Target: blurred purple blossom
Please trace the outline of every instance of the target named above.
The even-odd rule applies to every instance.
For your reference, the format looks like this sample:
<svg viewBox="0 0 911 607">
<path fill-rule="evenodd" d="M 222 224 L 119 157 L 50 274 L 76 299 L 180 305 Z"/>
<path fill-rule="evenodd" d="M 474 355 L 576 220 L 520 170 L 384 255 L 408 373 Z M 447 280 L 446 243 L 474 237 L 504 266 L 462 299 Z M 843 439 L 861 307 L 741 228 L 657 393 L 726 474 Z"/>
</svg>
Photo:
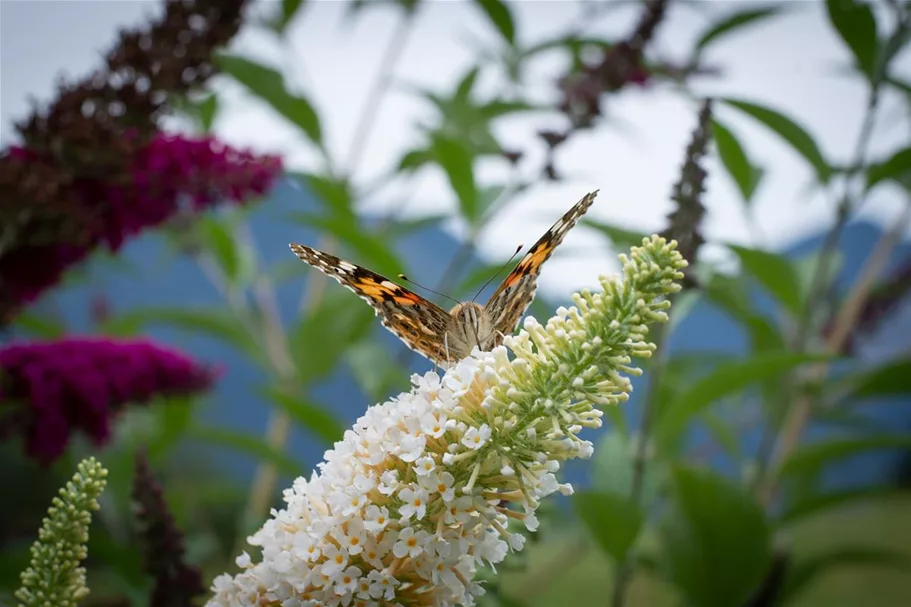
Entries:
<svg viewBox="0 0 911 607">
<path fill-rule="evenodd" d="M 282 170 L 281 158 L 231 148 L 210 137 L 193 139 L 175 135 L 158 134 L 135 154 L 126 178 L 95 177 L 78 179 L 71 185 L 69 201 L 74 232 L 67 241 L 23 242 L 0 255 L 0 284 L 3 288 L 0 298 L 0 316 L 7 317 L 17 308 L 36 299 L 44 290 L 57 284 L 66 269 L 81 261 L 99 246 L 106 246 L 113 251 L 118 251 L 125 241 L 145 229 L 160 225 L 183 210 L 200 211 L 224 200 L 239 204 L 269 191 Z M 15 148 L 0 161 L 46 165 L 47 161 L 21 148 Z"/>
<path fill-rule="evenodd" d="M 194 394 L 208 389 L 218 374 L 217 370 L 204 366 L 185 355 L 147 341 L 81 337 L 75 337 L 51 342 L 19 342 L 0 347 L 0 437 L 6 438 L 11 434 L 23 434 L 28 455 L 43 463 L 50 463 L 64 452 L 71 433 L 78 430 L 84 432 L 99 446 L 109 440 L 113 418 L 129 403 L 146 403 L 156 397 Z"/>
</svg>

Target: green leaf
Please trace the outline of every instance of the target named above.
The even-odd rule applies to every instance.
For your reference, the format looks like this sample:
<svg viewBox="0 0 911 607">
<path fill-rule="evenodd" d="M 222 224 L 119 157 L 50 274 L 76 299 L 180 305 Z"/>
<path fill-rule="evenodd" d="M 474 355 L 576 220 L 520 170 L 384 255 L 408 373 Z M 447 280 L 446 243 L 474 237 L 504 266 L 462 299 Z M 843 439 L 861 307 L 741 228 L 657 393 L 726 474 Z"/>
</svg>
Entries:
<svg viewBox="0 0 911 607">
<path fill-rule="evenodd" d="M 738 257 L 744 270 L 756 279 L 772 297 L 795 317 L 800 316 L 803 306 L 803 301 L 801 294 L 800 282 L 795 269 L 788 259 L 779 254 L 735 245 L 728 246 Z"/>
<path fill-rule="evenodd" d="M 474 0 L 480 9 L 484 12 L 504 39 L 510 46 L 514 46 L 515 42 L 515 25 L 513 17 L 507 5 L 501 0 Z"/>
<path fill-rule="evenodd" d="M 660 526 L 663 542 L 663 561 L 669 577 L 683 592 L 691 604 L 701 607 L 727 607 L 744 604 L 763 578 L 771 562 L 771 531 L 760 505 L 740 487 L 710 471 L 675 465 L 673 472 L 673 505 Z"/>
<path fill-rule="evenodd" d="M 281 7 L 280 11 L 269 24 L 273 31 L 280 35 L 284 34 L 287 28 L 299 11 L 306 0 L 281 0 Z"/>
<path fill-rule="evenodd" d="M 192 334 L 205 334 L 229 345 L 261 362 L 262 358 L 258 345 L 237 316 L 225 310 L 207 308 L 137 308 L 116 316 L 105 323 L 103 330 L 106 334 L 117 335 L 133 335 L 150 326 L 163 325 Z"/>
<path fill-rule="evenodd" d="M 329 374 L 334 369 L 347 349 L 368 334 L 374 323 L 374 311 L 358 298 L 346 291 L 337 290 L 337 292 L 325 292 L 319 305 L 300 320 L 298 326 L 293 330 L 290 342 L 292 355 L 299 373 L 301 383 L 307 384 L 322 378 Z"/>
<path fill-rule="evenodd" d="M 252 256 L 247 252 L 246 259 L 242 259 L 241 244 L 236 240 L 231 232 L 227 221 L 216 216 L 208 215 L 200 218 L 197 225 L 204 249 L 209 252 L 223 274 L 228 280 L 230 284 L 237 284 L 242 282 L 242 278 L 252 276 Z"/>
<path fill-rule="evenodd" d="M 433 153 L 425 149 L 415 149 L 406 153 L 399 161 L 398 168 L 398 172 L 409 172 L 414 171 L 433 160 Z"/>
<path fill-rule="evenodd" d="M 835 28 L 852 53 L 858 68 L 862 73 L 872 78 L 876 66 L 878 49 L 877 28 L 875 19 L 872 9 L 868 3 L 855 0 L 827 0 L 826 5 L 829 18 Z"/>
<path fill-rule="evenodd" d="M 579 517 L 588 528 L 593 538 L 604 551 L 618 562 L 623 560 L 638 536 L 644 522 L 644 516 L 640 508 L 628 498 L 618 496 L 614 494 L 593 492 L 578 492 L 573 497 L 573 505 Z"/>
<path fill-rule="evenodd" d="M 449 218 L 449 214 L 434 214 L 410 219 L 397 219 L 385 227 L 383 233 L 390 238 L 395 239 L 436 226 Z"/>
<path fill-rule="evenodd" d="M 224 428 L 192 426 L 187 430 L 187 437 L 196 440 L 216 445 L 249 455 L 259 460 L 271 463 L 284 475 L 295 477 L 307 474 L 307 469 L 295 458 L 271 446 L 259 437 Z"/>
<path fill-rule="evenodd" d="M 19 313 L 15 316 L 12 324 L 15 329 L 20 330 L 32 337 L 42 339 L 57 339 L 67 334 L 67 328 L 63 320 L 49 313 L 40 313 L 28 310 Z"/>
<path fill-rule="evenodd" d="M 314 435 L 330 445 L 341 439 L 344 431 L 342 423 L 330 412 L 323 407 L 308 400 L 303 395 L 290 394 L 275 386 L 267 386 L 261 390 L 261 393 L 282 410 L 286 412 L 290 418 Z"/>
<path fill-rule="evenodd" d="M 794 503 L 787 505 L 777 518 L 778 524 L 787 525 L 798 523 L 830 510 L 843 508 L 861 502 L 909 495 L 909 490 L 903 487 L 889 486 L 873 486 L 815 494 L 803 497 Z"/>
<path fill-rule="evenodd" d="M 889 361 L 871 369 L 865 369 L 860 372 L 850 376 L 843 381 L 850 386 L 849 390 L 840 400 L 844 402 L 874 398 L 892 397 L 896 396 L 901 397 L 911 394 L 911 357 Z"/>
<path fill-rule="evenodd" d="M 335 214 L 347 217 L 354 218 L 354 213 L 352 207 L 354 197 L 352 193 L 350 184 L 347 180 L 333 176 L 302 172 L 297 172 L 290 175 L 297 180 L 323 204 Z"/>
<path fill-rule="evenodd" d="M 458 84 L 452 101 L 450 102 L 458 105 L 470 103 L 471 94 L 480 72 L 480 68 L 476 66 L 469 70 Z M 447 102 L 435 97 L 435 101 L 441 108 L 446 107 Z"/>
<path fill-rule="evenodd" d="M 478 112 L 487 120 L 491 120 L 506 115 L 515 113 L 528 111 L 543 110 L 545 106 L 537 106 L 521 101 L 512 101 L 494 100 L 478 107 Z"/>
<path fill-rule="evenodd" d="M 784 350 L 786 346 L 785 338 L 781 331 L 767 318 L 754 310 L 752 300 L 742 278 L 732 278 L 721 275 L 715 275 L 705 282 L 704 292 L 707 299 L 734 320 L 742 324 L 745 330 L 749 334 L 751 343 L 751 351 L 756 352 L 776 350 Z"/>
<path fill-rule="evenodd" d="M 311 141 L 322 147 L 322 133 L 319 117 L 311 104 L 305 97 L 291 93 L 286 89 L 283 77 L 278 71 L 247 58 L 228 54 L 219 54 L 217 61 L 222 70 L 248 89 L 252 93 L 267 103 L 279 114 L 301 129 Z"/>
<path fill-rule="evenodd" d="M 632 247 L 641 245 L 643 238 L 647 237 L 647 234 L 618 227 L 591 219 L 583 218 L 580 224 L 593 228 L 601 233 L 609 239 L 614 247 L 618 249 L 627 249 Z"/>
<path fill-rule="evenodd" d="M 888 567 L 908 571 L 911 566 L 911 559 L 905 554 L 892 550 L 875 547 L 857 546 L 840 546 L 834 550 L 802 559 L 791 568 L 780 597 L 783 604 L 790 598 L 794 597 L 816 577 L 837 567 L 867 565 L 881 568 Z"/>
<path fill-rule="evenodd" d="M 762 169 L 751 164 L 738 139 L 732 134 L 730 130 L 717 120 L 713 120 L 712 126 L 714 138 L 720 159 L 726 170 L 731 176 L 738 188 L 744 201 L 750 203 L 763 174 Z"/>
<path fill-rule="evenodd" d="M 473 165 L 474 157 L 470 149 L 462 141 L 436 133 L 433 138 L 432 148 L 434 156 L 445 172 L 454 191 L 458 198 L 461 212 L 469 224 L 476 227 L 481 215 L 479 196 L 475 179 Z"/>
<path fill-rule="evenodd" d="M 806 354 L 774 351 L 761 353 L 746 359 L 719 364 L 708 374 L 698 380 L 680 393 L 663 411 L 656 428 L 656 436 L 660 444 L 667 444 L 675 439 L 685 430 L 687 423 L 711 405 L 722 398 L 738 393 L 755 383 L 776 377 L 809 362 L 818 362 L 832 359 L 830 357 L 817 354 Z"/>
<path fill-rule="evenodd" d="M 783 462 L 780 472 L 782 476 L 794 476 L 811 474 L 832 463 L 839 460 L 871 451 L 888 450 L 911 450 L 911 435 L 895 434 L 883 434 L 857 438 L 837 439 L 804 445 L 791 454 L 789 458 Z"/>
<path fill-rule="evenodd" d="M 907 189 L 911 191 L 911 146 L 898 151 L 885 161 L 873 164 L 868 168 L 866 187 L 868 191 L 881 182 L 889 180 L 897 183 Z"/>
<path fill-rule="evenodd" d="M 699 38 L 695 47 L 697 53 L 705 49 L 709 44 L 726 35 L 731 33 L 735 30 L 781 13 L 784 7 L 783 5 L 769 7 L 756 9 L 751 9 L 733 13 L 714 24 L 705 31 Z"/>
<path fill-rule="evenodd" d="M 790 118 L 775 110 L 746 101 L 728 98 L 723 100 L 727 104 L 745 113 L 760 122 L 780 136 L 812 166 L 820 183 L 828 183 L 832 173 L 832 169 L 824 158 L 815 141 L 806 130 Z"/>
<path fill-rule="evenodd" d="M 369 232 L 354 221 L 347 217 L 341 216 L 328 216 L 294 212 L 288 215 L 291 219 L 311 228 L 317 228 L 332 235 L 356 252 L 359 257 L 370 260 L 370 269 L 387 276 L 396 276 L 404 270 L 400 261 L 383 239 Z"/>
</svg>

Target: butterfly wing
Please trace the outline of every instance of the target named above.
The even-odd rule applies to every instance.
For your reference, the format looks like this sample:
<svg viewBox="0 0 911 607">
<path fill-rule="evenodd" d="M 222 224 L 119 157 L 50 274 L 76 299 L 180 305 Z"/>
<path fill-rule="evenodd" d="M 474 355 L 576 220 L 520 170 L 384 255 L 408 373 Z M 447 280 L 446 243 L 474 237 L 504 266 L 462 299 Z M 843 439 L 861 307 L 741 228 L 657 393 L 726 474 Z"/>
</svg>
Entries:
<svg viewBox="0 0 911 607">
<path fill-rule="evenodd" d="M 505 336 L 512 334 L 521 318 L 534 298 L 541 267 L 561 242 L 567 233 L 587 211 L 597 197 L 597 190 L 586 195 L 562 216 L 531 248 L 497 289 L 485 307 L 491 320 L 494 330 Z"/>
<path fill-rule="evenodd" d="M 298 244 L 291 243 L 290 248 L 299 258 L 350 289 L 372 306 L 383 325 L 403 341 L 408 347 L 433 361 L 446 362 L 447 356 L 444 339 L 450 318 L 448 313 L 424 298 L 376 273 L 323 252 Z"/>
</svg>

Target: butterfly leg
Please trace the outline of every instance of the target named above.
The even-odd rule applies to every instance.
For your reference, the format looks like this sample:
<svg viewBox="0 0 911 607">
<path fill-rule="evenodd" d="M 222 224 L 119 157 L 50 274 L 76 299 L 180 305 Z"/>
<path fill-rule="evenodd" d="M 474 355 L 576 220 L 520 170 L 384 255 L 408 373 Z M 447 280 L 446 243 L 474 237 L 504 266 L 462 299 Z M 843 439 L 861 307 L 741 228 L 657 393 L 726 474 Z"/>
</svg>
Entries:
<svg viewBox="0 0 911 607">
<path fill-rule="evenodd" d="M 451 363 L 451 362 L 448 345 L 448 331 L 444 333 L 444 346 L 446 356 L 447 364 L 448 365 L 452 364 Z"/>
</svg>

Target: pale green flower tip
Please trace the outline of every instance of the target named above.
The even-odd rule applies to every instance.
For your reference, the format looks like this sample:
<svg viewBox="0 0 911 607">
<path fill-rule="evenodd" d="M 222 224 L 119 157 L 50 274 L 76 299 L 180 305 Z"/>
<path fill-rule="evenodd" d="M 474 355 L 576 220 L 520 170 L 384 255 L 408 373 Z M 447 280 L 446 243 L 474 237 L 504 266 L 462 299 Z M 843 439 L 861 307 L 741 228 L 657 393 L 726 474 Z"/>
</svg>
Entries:
<svg viewBox="0 0 911 607">
<path fill-rule="evenodd" d="M 89 590 L 85 585 L 85 570 L 78 565 L 87 556 L 88 526 L 91 521 L 91 512 L 99 508 L 98 498 L 106 485 L 107 470 L 93 458 L 88 458 L 78 464 L 76 473 L 54 498 L 31 550 L 32 559 L 29 566 L 20 576 L 21 586 L 15 593 L 21 607 L 69 607 L 88 594 Z"/>
</svg>

